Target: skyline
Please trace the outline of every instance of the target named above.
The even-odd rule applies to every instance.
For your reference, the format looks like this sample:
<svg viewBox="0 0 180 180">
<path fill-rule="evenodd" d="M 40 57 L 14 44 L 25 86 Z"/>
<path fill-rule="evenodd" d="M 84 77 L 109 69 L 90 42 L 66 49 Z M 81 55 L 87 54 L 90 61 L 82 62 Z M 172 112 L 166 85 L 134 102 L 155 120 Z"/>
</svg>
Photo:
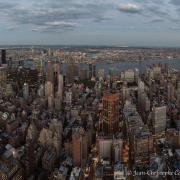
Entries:
<svg viewBox="0 0 180 180">
<path fill-rule="evenodd" d="M 180 39 L 179 35 L 180 27 L 180 1 L 176 0 L 161 0 L 157 2 L 156 0 L 147 0 L 146 2 L 142 0 L 100 0 L 97 2 L 93 0 L 86 2 L 82 0 L 69 0 L 68 2 L 64 0 L 42 0 L 37 3 L 33 0 L 29 2 L 26 0 L 16 1 L 18 0 L 8 0 L 4 2 L 0 0 L 0 14 L 1 18 L 0 23 L 0 45 L 63 45 L 90 45 L 125 46 L 139 46 L 176 47 L 180 47 Z"/>
</svg>

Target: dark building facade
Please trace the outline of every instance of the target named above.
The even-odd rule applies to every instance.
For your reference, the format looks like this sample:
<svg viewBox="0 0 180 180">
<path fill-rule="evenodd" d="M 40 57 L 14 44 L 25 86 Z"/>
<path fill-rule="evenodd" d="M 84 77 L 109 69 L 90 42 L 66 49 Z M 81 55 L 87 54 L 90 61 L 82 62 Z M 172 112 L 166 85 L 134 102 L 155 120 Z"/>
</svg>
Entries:
<svg viewBox="0 0 180 180">
<path fill-rule="evenodd" d="M 2 64 L 6 64 L 6 50 L 2 49 L 4 50 L 1 50 L 1 62 Z"/>
</svg>

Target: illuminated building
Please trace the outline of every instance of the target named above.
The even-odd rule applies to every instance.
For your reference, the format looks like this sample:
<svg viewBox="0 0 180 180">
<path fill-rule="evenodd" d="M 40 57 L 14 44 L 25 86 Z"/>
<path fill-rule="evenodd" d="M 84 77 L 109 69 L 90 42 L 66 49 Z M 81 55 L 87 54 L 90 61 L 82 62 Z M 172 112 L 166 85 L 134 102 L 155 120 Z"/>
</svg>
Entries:
<svg viewBox="0 0 180 180">
<path fill-rule="evenodd" d="M 115 93 L 105 92 L 102 99 L 103 106 L 100 123 L 100 131 L 101 131 L 105 134 L 114 134 L 119 131 L 120 115 L 120 111 L 119 106 L 120 100 L 119 93 Z"/>
</svg>

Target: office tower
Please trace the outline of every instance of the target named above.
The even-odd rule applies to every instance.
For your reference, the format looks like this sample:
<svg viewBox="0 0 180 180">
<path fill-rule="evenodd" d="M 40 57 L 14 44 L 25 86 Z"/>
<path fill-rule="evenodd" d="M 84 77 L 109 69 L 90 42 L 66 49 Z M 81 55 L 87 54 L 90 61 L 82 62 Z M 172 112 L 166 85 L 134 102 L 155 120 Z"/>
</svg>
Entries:
<svg viewBox="0 0 180 180">
<path fill-rule="evenodd" d="M 87 70 L 85 69 L 80 69 L 80 73 L 79 74 L 80 80 L 86 80 L 87 78 Z"/>
<path fill-rule="evenodd" d="M 49 81 L 47 81 L 45 85 L 45 95 L 48 99 L 49 96 L 54 96 L 54 93 L 53 95 L 54 90 L 53 83 Z"/>
<path fill-rule="evenodd" d="M 53 75 L 53 79 L 54 89 L 54 95 L 57 91 L 58 93 L 59 88 L 58 90 L 59 82 L 60 68 L 60 64 L 56 62 L 56 63 L 53 64 L 53 73 L 52 71 Z"/>
<path fill-rule="evenodd" d="M 26 101 L 29 97 L 29 87 L 28 83 L 24 83 L 23 88 L 23 97 Z"/>
<path fill-rule="evenodd" d="M 7 69 L 4 67 L 0 67 L 0 83 L 4 83 L 7 79 Z"/>
<path fill-rule="evenodd" d="M 175 88 L 172 82 L 169 82 L 167 86 L 167 100 L 170 101 L 174 100 Z"/>
<path fill-rule="evenodd" d="M 13 62 L 12 63 L 12 58 L 10 57 L 7 63 L 9 68 L 12 68 Z"/>
<path fill-rule="evenodd" d="M 89 79 L 91 79 L 93 74 L 93 65 L 91 64 L 89 64 Z"/>
<path fill-rule="evenodd" d="M 89 77 L 90 79 L 95 78 L 96 78 L 96 65 L 94 64 L 89 64 Z"/>
<path fill-rule="evenodd" d="M 45 86 L 45 95 L 48 100 L 48 107 L 51 109 L 55 108 L 57 111 L 61 109 L 62 99 L 63 89 L 64 81 L 63 77 L 60 73 L 60 64 L 57 62 L 53 63 L 50 61 L 48 61 L 47 78 Z"/>
<path fill-rule="evenodd" d="M 152 118 L 153 134 L 155 135 L 159 135 L 164 133 L 165 132 L 166 124 L 166 108 L 167 110 L 166 106 L 162 106 L 156 107 L 155 106 L 153 107 Z"/>
<path fill-rule="evenodd" d="M 58 78 L 57 81 L 57 87 L 55 92 L 53 93 L 55 93 L 54 102 L 54 106 L 57 111 L 61 109 L 61 107 L 63 96 L 63 86 L 64 82 L 63 75 L 60 74 L 56 77 Z"/>
<path fill-rule="evenodd" d="M 57 96 L 61 98 L 62 99 L 63 92 L 64 80 L 63 75 L 61 74 L 59 74 L 57 78 L 58 78 L 58 83 L 57 92 Z"/>
<path fill-rule="evenodd" d="M 78 70 L 79 72 L 78 66 L 74 64 L 68 64 L 66 70 L 66 76 L 68 84 L 69 83 L 71 83 L 75 80 L 76 76 L 77 78 L 79 74 Z"/>
<path fill-rule="evenodd" d="M 92 74 L 95 79 L 96 77 L 96 65 L 94 63 L 92 67 L 93 69 L 92 70 Z"/>
<path fill-rule="evenodd" d="M 98 77 L 100 81 L 103 81 L 105 77 L 105 70 L 103 69 L 99 69 L 98 72 Z"/>
<path fill-rule="evenodd" d="M 141 110 L 143 105 L 144 93 L 145 89 L 144 82 L 143 83 L 140 79 L 138 82 L 138 105 Z"/>
<path fill-rule="evenodd" d="M 119 131 L 120 115 L 120 108 L 119 110 L 120 97 L 119 93 L 117 93 L 105 92 L 102 99 L 103 107 L 101 117 L 100 125 L 100 129 L 103 133 L 108 135 L 109 134 L 114 134 Z"/>
<path fill-rule="evenodd" d="M 45 58 L 43 57 L 40 61 L 40 63 L 38 67 L 37 67 L 39 72 L 38 75 L 38 81 L 39 85 L 44 84 L 45 80 L 44 66 L 44 62 L 43 62 Z"/>
<path fill-rule="evenodd" d="M 141 115 L 144 116 L 146 112 L 149 112 L 150 110 L 150 102 L 149 97 L 148 97 L 146 92 L 145 91 L 145 87 L 144 82 L 143 82 L 140 80 L 138 80 L 138 107 L 141 112 Z"/>
<path fill-rule="evenodd" d="M 7 63 L 6 60 L 6 50 L 2 49 L 4 50 L 1 50 L 1 62 L 2 64 L 6 64 Z"/>
<path fill-rule="evenodd" d="M 47 81 L 52 82 L 53 82 L 54 78 L 53 77 L 53 65 L 52 61 L 48 61 L 47 70 Z"/>
<path fill-rule="evenodd" d="M 88 137 L 86 131 L 82 128 L 75 128 L 72 134 L 72 152 L 73 162 L 74 166 L 83 167 L 85 164 L 87 159 L 88 153 Z"/>
</svg>

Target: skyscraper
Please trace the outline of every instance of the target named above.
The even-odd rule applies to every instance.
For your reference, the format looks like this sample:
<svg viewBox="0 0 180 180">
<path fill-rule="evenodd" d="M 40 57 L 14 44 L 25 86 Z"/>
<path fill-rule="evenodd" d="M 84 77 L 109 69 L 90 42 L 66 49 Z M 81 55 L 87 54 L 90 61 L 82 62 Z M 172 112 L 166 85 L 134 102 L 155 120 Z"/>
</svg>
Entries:
<svg viewBox="0 0 180 180">
<path fill-rule="evenodd" d="M 68 83 L 72 83 L 74 80 L 79 74 L 79 70 L 77 65 L 73 64 L 68 64 L 67 67 L 66 71 L 66 75 Z"/>
<path fill-rule="evenodd" d="M 157 107 L 153 107 L 152 121 L 153 127 L 153 134 L 156 135 L 161 134 L 165 132 L 166 124 L 166 106 L 161 106 Z"/>
<path fill-rule="evenodd" d="M 85 163 L 87 159 L 88 153 L 88 139 L 87 134 L 83 128 L 77 128 L 75 129 L 74 130 L 74 131 L 72 135 L 72 152 L 73 162 L 74 166 L 79 166 L 79 167 L 81 166 L 82 167 Z"/>
<path fill-rule="evenodd" d="M 119 129 L 120 116 L 119 107 L 119 102 L 120 100 L 119 93 L 117 93 L 105 92 L 102 99 L 103 104 L 103 108 L 101 116 L 100 128 L 103 133 L 108 135 L 116 133 Z"/>
<path fill-rule="evenodd" d="M 91 79 L 96 77 L 96 65 L 94 64 L 89 64 L 89 78 Z"/>
<path fill-rule="evenodd" d="M 1 62 L 2 64 L 6 64 L 6 50 L 2 49 L 4 50 L 1 50 Z"/>
<path fill-rule="evenodd" d="M 91 80 L 92 76 L 93 72 L 92 74 L 93 69 L 92 64 L 89 64 L 89 77 Z"/>
<path fill-rule="evenodd" d="M 28 83 L 24 83 L 23 88 L 23 98 L 27 100 L 29 96 L 29 87 Z"/>
<path fill-rule="evenodd" d="M 63 86 L 64 82 L 63 77 L 60 73 L 60 64 L 58 62 L 54 63 L 53 63 L 50 61 L 48 61 L 47 78 L 45 86 L 45 93 L 46 97 L 48 100 L 48 106 L 51 110 L 52 109 L 55 107 L 56 110 L 59 110 L 61 107 L 62 100 Z"/>
<path fill-rule="evenodd" d="M 48 61 L 47 74 L 47 81 L 48 81 L 52 82 L 53 80 L 53 63 L 50 61 Z"/>
</svg>

